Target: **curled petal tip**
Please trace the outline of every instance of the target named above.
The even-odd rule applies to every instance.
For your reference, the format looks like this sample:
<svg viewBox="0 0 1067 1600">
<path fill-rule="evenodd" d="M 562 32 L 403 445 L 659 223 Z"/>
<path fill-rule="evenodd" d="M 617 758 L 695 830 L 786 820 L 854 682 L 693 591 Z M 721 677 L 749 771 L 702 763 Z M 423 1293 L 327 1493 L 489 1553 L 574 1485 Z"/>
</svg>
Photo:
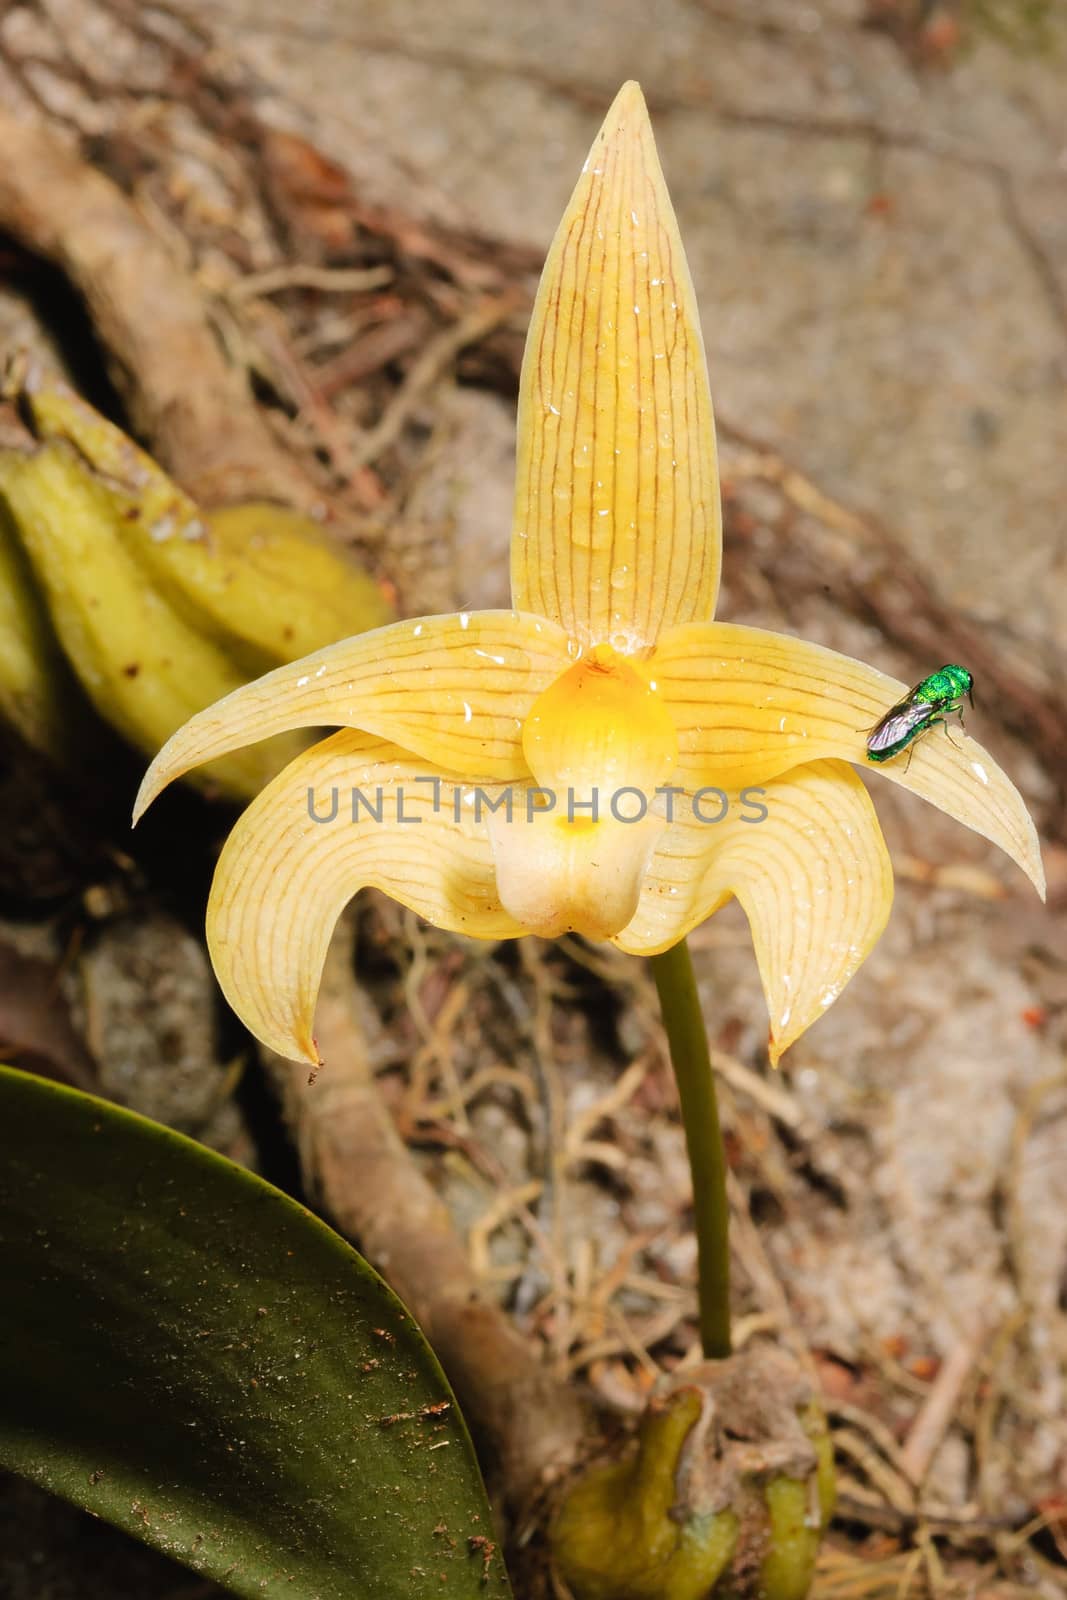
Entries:
<svg viewBox="0 0 1067 1600">
<path fill-rule="evenodd" d="M 187 729 L 194 726 L 207 717 L 213 708 L 208 707 L 206 711 L 198 712 L 186 723 L 177 729 L 158 751 L 145 772 L 140 784 L 133 804 L 131 825 L 135 827 L 148 809 L 171 782 L 187 773 L 196 762 L 182 759 L 182 746 Z"/>
<path fill-rule="evenodd" d="M 155 783 L 155 761 L 145 773 L 138 789 L 132 811 L 131 826 L 136 827 L 141 818 L 158 794 L 158 789 Z"/>
<path fill-rule="evenodd" d="M 1031 847 L 1025 859 L 1018 862 L 1026 873 L 1043 903 L 1047 900 L 1047 889 L 1046 876 L 1041 852 L 1039 839 L 1035 828 L 1030 843 Z"/>
<path fill-rule="evenodd" d="M 308 1010 L 305 1016 L 293 1016 L 285 1022 L 279 1022 L 272 1030 L 264 1028 L 258 1023 L 251 1030 L 270 1051 L 284 1059 L 308 1067 L 308 1084 L 314 1084 L 325 1064 L 311 1027 L 319 991 L 315 988 L 308 998 Z M 242 1012 L 237 1012 L 246 1020 Z"/>
</svg>

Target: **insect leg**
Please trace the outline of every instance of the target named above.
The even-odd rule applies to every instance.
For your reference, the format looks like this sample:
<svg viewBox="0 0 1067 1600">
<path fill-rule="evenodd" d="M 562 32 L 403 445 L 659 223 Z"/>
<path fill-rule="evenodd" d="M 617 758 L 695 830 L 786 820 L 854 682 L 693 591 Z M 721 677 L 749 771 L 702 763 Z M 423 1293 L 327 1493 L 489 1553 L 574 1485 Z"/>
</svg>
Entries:
<svg viewBox="0 0 1067 1600">
<path fill-rule="evenodd" d="M 958 719 L 960 729 L 965 735 L 966 729 L 963 713 L 962 700 L 953 706 L 947 709 L 947 715 L 955 715 Z M 946 733 L 948 732 L 948 725 L 947 720 L 945 721 Z"/>
<path fill-rule="evenodd" d="M 940 722 L 945 728 L 946 736 L 957 750 L 963 749 L 956 740 L 952 739 L 949 728 L 947 717 L 938 717 L 932 721 Z M 957 706 L 955 709 L 955 713 L 959 718 L 961 730 L 965 731 L 963 721 L 961 709 Z"/>
<path fill-rule="evenodd" d="M 931 717 L 927 725 L 930 729 L 941 724 L 945 729 L 946 736 L 955 746 L 955 741 L 951 739 L 948 723 L 946 715 L 938 714 Z"/>
</svg>

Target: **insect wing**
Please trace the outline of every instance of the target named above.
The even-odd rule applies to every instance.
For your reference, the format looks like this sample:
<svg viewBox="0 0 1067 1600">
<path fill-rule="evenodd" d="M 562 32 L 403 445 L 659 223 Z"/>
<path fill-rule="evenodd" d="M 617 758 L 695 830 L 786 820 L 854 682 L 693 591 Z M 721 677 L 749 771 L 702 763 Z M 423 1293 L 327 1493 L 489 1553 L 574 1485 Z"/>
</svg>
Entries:
<svg viewBox="0 0 1067 1600">
<path fill-rule="evenodd" d="M 905 701 L 890 709 L 869 734 L 866 746 L 868 752 L 873 755 L 905 747 L 938 711 L 934 704 Z"/>
</svg>

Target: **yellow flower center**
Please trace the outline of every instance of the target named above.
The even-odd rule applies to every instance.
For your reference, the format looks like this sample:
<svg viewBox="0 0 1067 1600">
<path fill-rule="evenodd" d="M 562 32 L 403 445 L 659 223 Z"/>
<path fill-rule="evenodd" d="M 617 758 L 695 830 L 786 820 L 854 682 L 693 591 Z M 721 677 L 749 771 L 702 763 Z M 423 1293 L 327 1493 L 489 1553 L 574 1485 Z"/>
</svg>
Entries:
<svg viewBox="0 0 1067 1600">
<path fill-rule="evenodd" d="M 558 792 L 572 789 L 585 800 L 597 789 L 604 810 L 609 809 L 611 796 L 622 786 L 636 786 L 652 798 L 656 787 L 667 782 L 678 755 L 677 733 L 669 714 L 650 682 L 608 643 L 596 645 L 538 697 L 525 720 L 522 747 L 528 766 L 540 785 Z"/>
<path fill-rule="evenodd" d="M 536 781 L 509 821 L 501 814 L 490 819 L 500 897 L 505 909 L 544 938 L 574 930 L 596 939 L 620 933 L 635 913 L 649 857 L 665 825 L 663 799 L 656 792 L 668 782 L 679 752 L 676 729 L 652 682 L 609 644 L 597 644 L 542 693 L 529 712 L 523 730 L 523 753 Z"/>
</svg>

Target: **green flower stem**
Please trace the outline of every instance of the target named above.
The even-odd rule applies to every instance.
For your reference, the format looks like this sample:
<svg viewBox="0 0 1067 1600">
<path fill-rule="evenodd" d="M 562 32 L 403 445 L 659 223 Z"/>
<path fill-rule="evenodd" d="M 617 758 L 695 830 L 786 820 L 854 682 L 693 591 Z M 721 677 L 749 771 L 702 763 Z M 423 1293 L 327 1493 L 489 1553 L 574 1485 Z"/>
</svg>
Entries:
<svg viewBox="0 0 1067 1600">
<path fill-rule="evenodd" d="M 678 1089 L 693 1184 L 695 1225 L 698 1247 L 698 1292 L 701 1341 L 705 1358 L 716 1359 L 730 1356 L 728 1205 L 726 1189 L 726 1163 L 707 1037 L 688 948 L 684 939 L 670 949 L 650 958 Z"/>
</svg>

